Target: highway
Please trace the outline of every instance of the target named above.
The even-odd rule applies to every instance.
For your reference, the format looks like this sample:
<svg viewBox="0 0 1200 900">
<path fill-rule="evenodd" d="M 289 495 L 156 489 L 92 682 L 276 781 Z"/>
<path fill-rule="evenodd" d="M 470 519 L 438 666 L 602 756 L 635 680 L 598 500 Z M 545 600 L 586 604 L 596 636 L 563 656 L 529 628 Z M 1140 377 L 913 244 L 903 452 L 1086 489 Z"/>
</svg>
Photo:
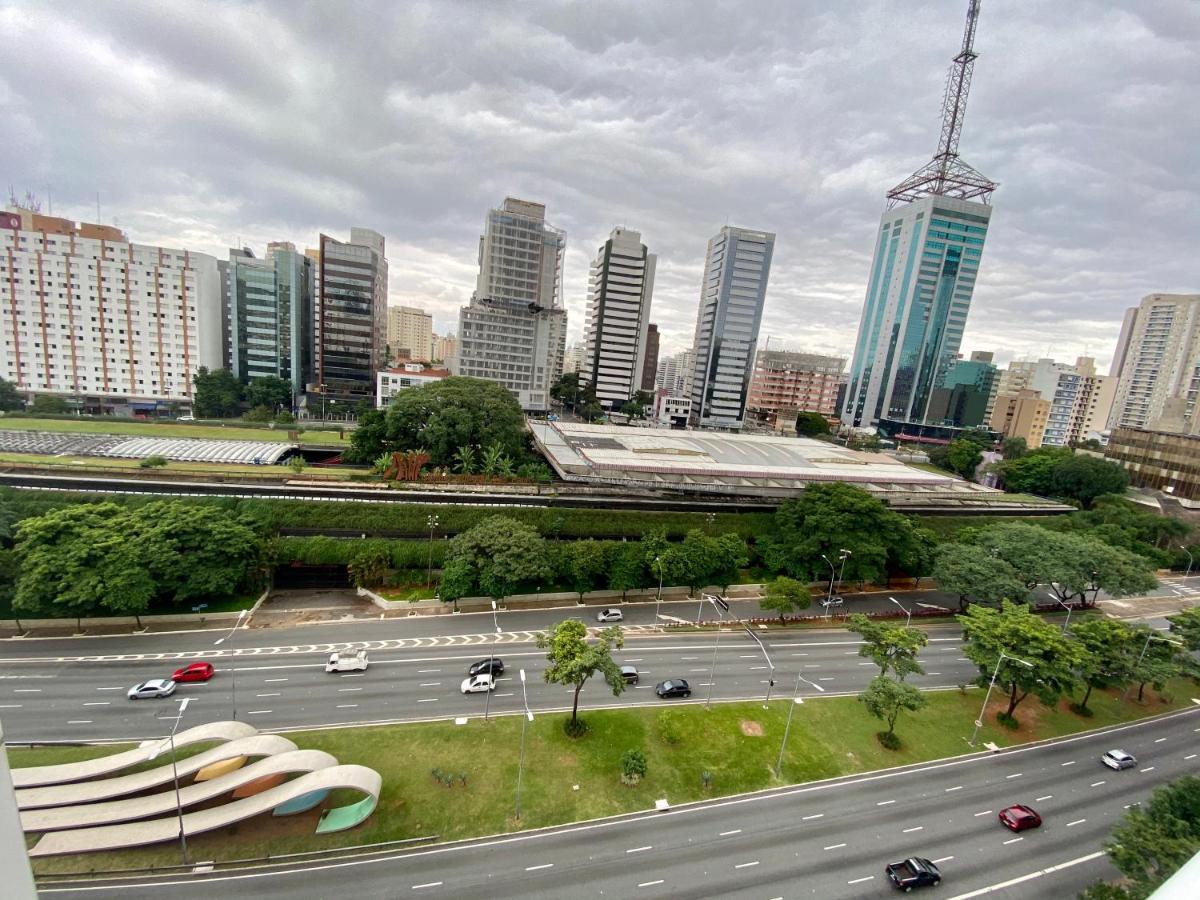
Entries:
<svg viewBox="0 0 1200 900">
<path fill-rule="evenodd" d="M 341 858 L 295 866 L 246 869 L 199 877 L 119 878 L 73 886 L 41 883 L 41 895 L 159 897 L 253 896 L 259 898 L 326 897 L 348 892 L 362 898 L 486 896 L 490 898 L 621 897 L 654 898 L 863 898 L 892 896 L 883 872 L 884 864 L 914 854 L 933 858 L 942 869 L 943 883 L 928 895 L 948 900 L 985 896 L 1001 898 L 1070 897 L 1098 878 L 1116 875 L 1099 849 L 1129 805 L 1145 801 L 1153 788 L 1197 769 L 1200 708 L 1092 735 L 733 798 L 656 812 L 359 859 Z M 997 823 L 997 810 L 1017 801 L 1031 804 L 1046 820 L 1041 828 L 1014 835 Z M 1100 753 L 1115 746 L 1137 755 L 1139 768 L 1115 773 L 1099 764 Z"/>
</svg>

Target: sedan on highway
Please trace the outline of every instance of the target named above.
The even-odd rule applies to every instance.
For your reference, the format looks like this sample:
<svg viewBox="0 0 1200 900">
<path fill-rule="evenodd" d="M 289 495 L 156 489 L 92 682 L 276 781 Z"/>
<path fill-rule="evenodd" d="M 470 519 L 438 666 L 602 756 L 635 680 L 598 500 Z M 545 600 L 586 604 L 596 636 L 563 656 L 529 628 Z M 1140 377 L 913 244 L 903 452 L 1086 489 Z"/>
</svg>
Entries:
<svg viewBox="0 0 1200 900">
<path fill-rule="evenodd" d="M 1040 815 L 1029 806 L 1022 804 L 1016 804 L 1000 811 L 998 815 L 999 821 L 1013 832 L 1018 832 L 1039 827 L 1043 823 Z"/>
<path fill-rule="evenodd" d="M 504 664 L 502 659 L 493 657 L 488 659 L 479 660 L 471 665 L 468 670 L 468 675 L 473 676 L 484 674 L 490 674 L 496 676 L 502 675 L 505 669 Z"/>
<path fill-rule="evenodd" d="M 596 620 L 601 623 L 612 622 L 618 622 L 623 621 L 623 614 L 621 610 L 616 608 L 607 608 L 597 613 Z"/>
<path fill-rule="evenodd" d="M 466 694 L 480 692 L 487 692 L 495 689 L 495 681 L 492 675 L 484 673 L 470 676 L 462 681 L 461 686 L 461 693 Z"/>
<path fill-rule="evenodd" d="M 176 691 L 176 682 L 169 679 L 152 679 L 132 687 L 127 693 L 128 698 L 132 700 L 139 699 L 168 697 Z"/>
<path fill-rule="evenodd" d="M 690 697 L 691 691 L 689 683 L 684 679 L 672 679 L 658 683 L 655 688 L 655 692 L 660 698 L 677 697 Z"/>
<path fill-rule="evenodd" d="M 212 664 L 204 661 L 197 661 L 175 671 L 171 680 L 178 683 L 185 682 L 206 682 L 214 675 L 214 668 Z"/>
<path fill-rule="evenodd" d="M 1121 770 L 1136 767 L 1137 763 L 1136 758 L 1122 750 L 1118 749 L 1113 749 L 1104 753 L 1101 758 L 1101 762 L 1108 767 L 1115 770 Z"/>
</svg>

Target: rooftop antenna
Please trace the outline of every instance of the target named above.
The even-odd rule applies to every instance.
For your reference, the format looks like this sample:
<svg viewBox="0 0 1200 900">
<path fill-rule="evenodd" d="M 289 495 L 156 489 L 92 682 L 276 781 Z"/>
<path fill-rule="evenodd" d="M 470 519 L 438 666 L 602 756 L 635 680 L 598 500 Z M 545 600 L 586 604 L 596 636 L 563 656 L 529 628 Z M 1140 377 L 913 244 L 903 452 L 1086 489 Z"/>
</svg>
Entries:
<svg viewBox="0 0 1200 900">
<path fill-rule="evenodd" d="M 997 185 L 959 158 L 958 149 L 976 55 L 973 46 L 981 0 L 969 0 L 966 23 L 960 51 L 953 59 L 947 78 L 942 108 L 942 125 L 938 149 L 931 161 L 888 192 L 888 209 L 929 196 L 944 195 L 964 200 L 977 199 L 986 204 Z"/>
<path fill-rule="evenodd" d="M 97 213 L 96 224 L 101 224 L 101 218 L 100 195 L 98 191 L 96 193 L 96 205 Z"/>
</svg>

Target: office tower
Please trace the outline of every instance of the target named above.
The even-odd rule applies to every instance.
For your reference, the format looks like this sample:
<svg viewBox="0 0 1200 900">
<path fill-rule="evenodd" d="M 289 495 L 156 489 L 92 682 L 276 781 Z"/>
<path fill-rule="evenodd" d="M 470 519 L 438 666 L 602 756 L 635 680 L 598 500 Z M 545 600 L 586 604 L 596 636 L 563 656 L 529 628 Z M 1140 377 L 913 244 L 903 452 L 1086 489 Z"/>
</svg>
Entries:
<svg viewBox="0 0 1200 900">
<path fill-rule="evenodd" d="M 232 250 L 226 268 L 228 281 L 225 292 L 226 300 L 227 359 L 230 372 L 242 380 L 274 375 L 290 383 L 294 394 L 302 393 L 314 377 L 314 262 L 307 256 L 296 252 L 293 244 L 271 243 L 265 259 L 257 259 L 247 250 Z"/>
<path fill-rule="evenodd" d="M 889 434 L 902 430 L 904 423 L 926 423 L 932 393 L 958 355 L 991 215 L 990 197 L 996 185 L 958 158 L 958 147 L 974 60 L 973 44 L 979 1 L 971 0 L 961 49 L 952 65 L 943 104 L 943 124 L 939 147 L 932 161 L 890 191 L 876 242 L 842 416 L 848 427 L 880 426 Z"/>
<path fill-rule="evenodd" d="M 434 352 L 434 338 L 432 330 L 432 315 L 419 308 L 407 306 L 389 306 L 387 314 L 387 344 L 393 358 L 408 358 L 413 360 L 432 361 Z"/>
<path fill-rule="evenodd" d="M 1116 378 L 1097 374 L 1094 358 L 1078 357 L 1074 364 L 1061 363 L 1045 358 L 1034 361 L 1014 361 L 1000 376 L 995 405 L 991 418 L 992 426 L 1003 433 L 1024 437 L 1031 448 L 1042 445 L 1055 446 L 1070 446 L 1088 439 L 1091 434 L 1102 431 L 1109 416 L 1116 390 Z M 1005 423 L 1021 417 L 1011 403 L 1013 397 L 1023 397 L 1027 402 L 1029 413 L 1020 421 L 1027 421 L 1038 435 L 1006 430 Z M 1046 403 L 1044 422 L 1038 424 L 1042 417 L 1032 401 L 1035 396 Z"/>
<path fill-rule="evenodd" d="M 845 358 L 779 350 L 761 350 L 757 352 L 750 390 L 748 407 L 758 418 L 765 419 L 776 416 L 783 410 L 794 419 L 795 414 L 801 412 L 814 412 L 831 418 L 836 415 L 836 403 L 839 386 L 845 383 Z"/>
<path fill-rule="evenodd" d="M 566 348 L 564 356 L 563 374 L 580 372 L 584 362 L 585 350 L 585 345 L 581 342 L 574 342 Z"/>
<path fill-rule="evenodd" d="M 75 408 L 93 412 L 132 414 L 165 411 L 171 401 L 191 401 L 194 376 L 201 366 L 216 370 L 223 365 L 221 293 L 217 260 L 207 254 L 132 243 L 117 228 L 45 216 L 15 206 L 0 216 L 0 294 L 4 299 L 0 376 L 12 382 L 20 392 L 62 395 Z"/>
<path fill-rule="evenodd" d="M 692 378 L 695 366 L 695 351 L 688 349 L 661 359 L 658 366 L 655 379 L 655 391 L 666 390 L 670 396 L 686 397 L 690 399 Z"/>
<path fill-rule="evenodd" d="M 740 429 L 743 423 L 775 240 L 775 234 L 726 226 L 709 241 L 693 346 L 695 357 L 691 390 L 691 423 L 698 426 L 725 429 Z"/>
<path fill-rule="evenodd" d="M 476 290 L 468 306 L 460 308 L 458 353 L 454 374 L 491 380 L 508 388 L 527 412 L 546 412 L 549 408 L 551 388 L 563 372 L 567 321 L 561 298 L 562 271 L 566 234 L 546 223 L 544 205 L 507 197 L 502 206 L 489 212 L 479 247 L 479 273 Z"/>
<path fill-rule="evenodd" d="M 373 397 L 375 390 L 375 372 L 384 367 L 388 273 L 384 236 L 373 230 L 355 227 L 351 229 L 350 241 L 342 242 L 322 234 L 317 259 L 316 383 L 312 389 L 319 393 L 349 401 Z"/>
<path fill-rule="evenodd" d="M 655 380 L 658 368 L 660 345 L 660 335 L 656 323 L 650 323 L 646 335 L 646 348 L 641 377 L 640 391 L 653 393 L 655 387 Z"/>
<path fill-rule="evenodd" d="M 594 386 L 598 402 L 606 409 L 619 409 L 640 390 L 645 358 L 656 258 L 642 243 L 639 232 L 616 226 L 612 231 L 608 240 L 599 248 L 591 266 L 581 377 Z"/>
<path fill-rule="evenodd" d="M 932 392 L 927 419 L 927 423 L 960 428 L 970 428 L 982 426 L 990 422 L 990 412 L 993 408 L 999 379 L 997 367 L 991 363 L 991 353 L 973 355 L 971 360 L 956 359 L 943 374 L 938 385 Z"/>
<path fill-rule="evenodd" d="M 1200 294 L 1151 294 L 1127 312 L 1114 363 L 1114 372 L 1119 373 L 1119 381 L 1108 427 L 1159 427 L 1156 421 L 1171 411 L 1170 419 L 1177 420 L 1180 414 L 1200 426 L 1200 418 L 1196 414 L 1196 400 L 1200 387 Z M 1168 401 L 1183 399 L 1182 410 Z"/>
</svg>

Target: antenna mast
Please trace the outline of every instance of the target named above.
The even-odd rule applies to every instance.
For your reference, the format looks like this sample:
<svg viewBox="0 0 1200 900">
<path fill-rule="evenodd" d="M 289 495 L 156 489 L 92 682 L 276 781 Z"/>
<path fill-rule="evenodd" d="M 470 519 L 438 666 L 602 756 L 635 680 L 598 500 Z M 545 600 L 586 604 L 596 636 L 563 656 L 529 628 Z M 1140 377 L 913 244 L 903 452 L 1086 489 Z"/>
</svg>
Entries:
<svg viewBox="0 0 1200 900">
<path fill-rule="evenodd" d="M 981 0 L 970 0 L 961 48 L 954 58 L 948 74 L 942 108 L 942 126 L 938 149 L 932 160 L 888 193 L 888 208 L 932 195 L 944 195 L 966 200 L 975 198 L 986 204 L 997 185 L 960 159 L 958 149 L 976 55 L 973 47 Z"/>
</svg>

